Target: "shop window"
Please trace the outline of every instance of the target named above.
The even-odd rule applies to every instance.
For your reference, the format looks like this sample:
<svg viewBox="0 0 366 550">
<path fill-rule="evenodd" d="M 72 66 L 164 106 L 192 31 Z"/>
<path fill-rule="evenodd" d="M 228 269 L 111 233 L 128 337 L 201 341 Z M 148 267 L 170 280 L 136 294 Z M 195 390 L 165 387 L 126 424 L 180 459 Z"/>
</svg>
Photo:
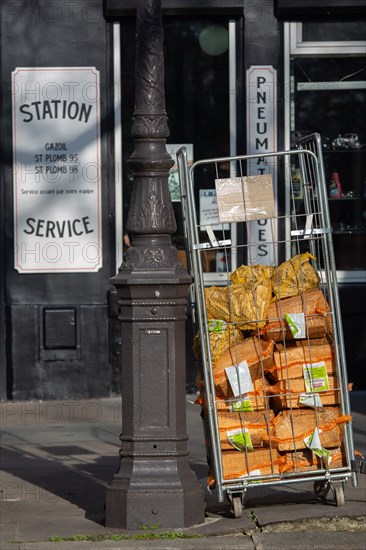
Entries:
<svg viewBox="0 0 366 550">
<path fill-rule="evenodd" d="M 364 23 L 349 23 L 345 22 L 343 31 L 338 33 L 339 43 L 330 47 L 328 39 L 336 38 L 336 32 L 340 27 L 341 23 L 317 24 L 302 24 L 303 37 L 315 41 L 307 43 L 308 56 L 290 41 L 289 70 L 289 119 L 290 135 L 289 145 L 294 146 L 297 139 L 313 132 L 318 132 L 322 139 L 324 167 L 332 229 L 335 255 L 339 282 L 364 282 L 366 270 L 364 251 L 366 243 L 366 132 L 364 122 L 366 115 L 366 42 L 358 43 L 357 49 L 352 55 L 349 50 L 356 46 L 356 40 L 351 47 L 350 37 L 358 38 L 365 29 Z M 298 192 L 294 192 L 294 208 L 300 212 L 302 208 L 301 182 L 299 182 Z M 323 28 L 324 47 L 316 41 L 321 33 Z M 298 24 L 290 24 L 290 33 L 298 32 Z M 293 182 L 298 180 L 296 167 L 292 167 Z M 306 45 L 305 39 L 301 44 Z"/>
</svg>

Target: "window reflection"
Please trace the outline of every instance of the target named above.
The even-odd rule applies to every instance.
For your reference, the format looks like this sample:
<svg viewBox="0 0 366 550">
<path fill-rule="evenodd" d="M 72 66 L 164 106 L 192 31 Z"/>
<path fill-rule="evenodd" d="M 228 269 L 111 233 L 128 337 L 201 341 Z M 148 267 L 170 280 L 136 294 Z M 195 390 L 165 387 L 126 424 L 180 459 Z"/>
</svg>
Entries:
<svg viewBox="0 0 366 550">
<path fill-rule="evenodd" d="M 328 22 L 321 21 L 323 22 L 316 24 L 318 23 L 311 22 L 302 24 L 302 37 L 304 42 L 309 42 L 342 41 L 360 41 L 365 40 L 366 34 L 366 21 L 356 21 Z"/>
</svg>

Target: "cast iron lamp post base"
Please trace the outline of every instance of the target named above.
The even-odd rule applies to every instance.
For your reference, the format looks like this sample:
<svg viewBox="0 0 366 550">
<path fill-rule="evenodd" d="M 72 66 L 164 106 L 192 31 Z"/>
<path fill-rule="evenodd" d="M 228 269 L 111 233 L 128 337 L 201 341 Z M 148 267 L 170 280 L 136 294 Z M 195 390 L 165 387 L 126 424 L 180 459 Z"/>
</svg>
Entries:
<svg viewBox="0 0 366 550">
<path fill-rule="evenodd" d="M 106 512 L 106 526 L 128 529 L 138 529 L 142 526 L 155 524 L 164 528 L 184 527 L 204 522 L 203 491 L 189 465 L 186 428 L 185 369 L 185 330 L 187 291 L 190 279 L 177 260 L 175 267 L 156 268 L 149 271 L 122 268 L 113 281 L 118 293 L 123 346 L 122 407 L 123 428 L 121 437 L 120 467 L 107 491 Z M 169 236 L 136 236 L 134 242 L 152 259 L 159 257 L 168 259 L 170 265 L 176 250 L 171 244 Z M 150 246 L 144 249 L 144 243 Z M 135 256 L 132 247 L 130 253 Z"/>
</svg>

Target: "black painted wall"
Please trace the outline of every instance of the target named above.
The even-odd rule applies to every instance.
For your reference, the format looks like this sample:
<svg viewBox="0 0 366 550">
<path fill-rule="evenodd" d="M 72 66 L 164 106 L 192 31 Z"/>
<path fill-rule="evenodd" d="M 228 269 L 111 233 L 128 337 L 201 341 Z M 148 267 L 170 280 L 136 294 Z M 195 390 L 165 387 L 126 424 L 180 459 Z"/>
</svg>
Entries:
<svg viewBox="0 0 366 550">
<path fill-rule="evenodd" d="M 113 134 L 110 87 L 110 27 L 104 18 L 102 0 L 80 0 L 73 2 L 38 0 L 8 1 L 1 2 L 1 44 L 0 48 L 2 97 L 1 110 L 1 127 L 2 159 L 1 176 L 4 204 L 1 249 L 4 264 L 2 272 L 6 318 L 5 338 L 2 324 L 2 349 L 6 351 L 0 357 L 2 382 L 7 377 L 7 392 L 3 389 L 2 398 L 25 399 L 66 399 L 109 395 L 111 384 L 108 305 L 109 279 L 115 272 L 114 217 L 114 183 L 111 138 Z M 96 273 L 73 273 L 21 274 L 14 270 L 12 149 L 11 90 L 11 73 L 17 67 L 43 67 L 93 66 L 100 71 L 101 121 L 103 268 Z M 46 341 L 52 336 L 53 345 Z"/>
</svg>

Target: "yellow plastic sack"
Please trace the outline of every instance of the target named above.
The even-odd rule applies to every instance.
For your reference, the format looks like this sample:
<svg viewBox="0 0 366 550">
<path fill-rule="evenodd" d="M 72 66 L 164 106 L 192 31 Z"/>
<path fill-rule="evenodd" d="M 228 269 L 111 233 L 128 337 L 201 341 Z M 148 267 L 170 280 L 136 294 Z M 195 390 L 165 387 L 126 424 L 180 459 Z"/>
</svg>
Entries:
<svg viewBox="0 0 366 550">
<path fill-rule="evenodd" d="M 210 331 L 210 325 L 216 321 L 212 321 L 212 323 L 209 322 L 209 339 L 211 355 L 211 359 L 213 364 L 230 348 L 244 340 L 244 336 L 241 330 L 232 325 L 228 325 L 221 331 Z M 193 351 L 197 360 L 201 360 L 202 356 L 201 354 L 200 335 L 197 331 L 193 341 Z"/>
<path fill-rule="evenodd" d="M 219 319 L 228 322 L 230 321 L 230 312 L 228 294 L 228 287 L 221 287 L 213 286 L 205 289 L 205 297 L 207 316 L 208 320 L 215 319 Z"/>
<path fill-rule="evenodd" d="M 306 253 L 297 255 L 289 260 L 282 263 L 274 272 L 272 276 L 272 283 L 274 296 L 274 300 L 278 300 L 286 297 L 295 296 L 304 292 L 305 290 L 317 288 L 319 287 L 320 278 L 310 262 L 310 260 L 315 260 L 316 258 L 307 252 Z"/>
<path fill-rule="evenodd" d="M 234 285 L 241 285 L 248 289 L 253 288 L 253 284 L 254 285 L 259 282 L 263 279 L 268 279 L 270 280 L 274 273 L 275 268 L 271 266 L 267 266 L 258 264 L 251 266 L 243 265 L 236 269 L 229 277 Z"/>
<path fill-rule="evenodd" d="M 246 288 L 242 285 L 231 285 L 228 290 L 229 298 L 231 305 L 232 317 L 234 322 L 238 323 L 238 327 L 244 330 L 253 330 L 263 328 L 266 323 L 268 309 L 271 303 L 272 289 L 272 284 L 270 279 L 265 278 L 261 278 L 256 284 L 254 288 Z"/>
<path fill-rule="evenodd" d="M 258 264 L 253 266 L 242 265 L 238 268 L 230 275 L 230 279 L 233 284 L 229 288 L 228 292 L 232 305 L 233 320 L 240 323 L 239 327 L 243 330 L 252 330 L 263 327 L 267 311 L 271 301 L 272 293 L 272 285 L 271 278 L 275 268 Z"/>
<path fill-rule="evenodd" d="M 207 316 L 208 320 L 214 319 L 218 319 L 237 324 L 237 328 L 244 330 L 253 330 L 264 327 L 266 323 L 267 313 L 271 301 L 272 291 L 272 286 L 271 279 L 267 277 L 261 276 L 256 280 L 254 284 L 235 284 L 225 287 L 219 287 L 213 286 L 205 289 L 205 296 Z"/>
</svg>

